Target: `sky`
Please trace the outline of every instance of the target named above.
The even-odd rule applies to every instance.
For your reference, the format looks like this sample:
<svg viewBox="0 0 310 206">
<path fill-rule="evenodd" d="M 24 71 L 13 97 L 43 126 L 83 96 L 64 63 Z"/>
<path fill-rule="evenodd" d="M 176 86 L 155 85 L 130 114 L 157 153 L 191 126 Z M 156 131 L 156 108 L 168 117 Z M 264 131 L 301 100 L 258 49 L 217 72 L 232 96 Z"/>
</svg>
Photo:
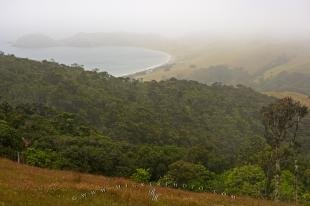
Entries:
<svg viewBox="0 0 310 206">
<path fill-rule="evenodd" d="M 13 39 L 25 34 L 34 33 L 43 33 L 51 36 L 55 38 L 60 38 L 72 35 L 79 32 L 120 32 L 153 33 L 160 34 L 164 36 L 181 36 L 193 33 L 208 33 L 234 35 L 270 35 L 282 37 L 294 36 L 293 37 L 310 35 L 310 0 L 0 0 L 0 39 Z"/>
</svg>

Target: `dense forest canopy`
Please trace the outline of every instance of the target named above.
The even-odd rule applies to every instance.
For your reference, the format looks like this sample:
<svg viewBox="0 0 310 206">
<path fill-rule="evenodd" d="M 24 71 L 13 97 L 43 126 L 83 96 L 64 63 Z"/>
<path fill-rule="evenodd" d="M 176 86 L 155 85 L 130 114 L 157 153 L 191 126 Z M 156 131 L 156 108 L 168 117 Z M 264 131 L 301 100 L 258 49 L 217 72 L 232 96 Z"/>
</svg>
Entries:
<svg viewBox="0 0 310 206">
<path fill-rule="evenodd" d="M 175 79 L 158 82 L 142 82 L 125 78 L 116 78 L 104 72 L 99 73 L 77 68 L 69 67 L 46 61 L 40 62 L 19 59 L 9 56 L 2 56 L 0 60 L 1 66 L 1 95 L 2 99 L 14 105 L 25 103 L 42 103 L 59 111 L 76 113 L 99 130 L 113 139 L 124 140 L 134 143 L 169 144 L 184 146 L 199 144 L 203 142 L 210 143 L 218 139 L 224 138 L 228 141 L 236 141 L 232 146 L 236 146 L 243 138 L 258 135 L 262 129 L 258 115 L 261 107 L 271 102 L 273 99 L 253 91 L 249 88 L 241 86 L 237 88 L 228 86 L 218 85 L 209 86 L 192 81 L 179 81 Z"/>
</svg>

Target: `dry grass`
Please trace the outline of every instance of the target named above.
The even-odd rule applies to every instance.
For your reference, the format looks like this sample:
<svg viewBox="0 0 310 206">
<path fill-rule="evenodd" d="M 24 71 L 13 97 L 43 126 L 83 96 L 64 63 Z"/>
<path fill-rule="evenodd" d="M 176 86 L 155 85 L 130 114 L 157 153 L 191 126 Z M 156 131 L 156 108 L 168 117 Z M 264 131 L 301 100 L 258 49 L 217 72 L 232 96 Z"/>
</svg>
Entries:
<svg viewBox="0 0 310 206">
<path fill-rule="evenodd" d="M 272 91 L 268 92 L 264 92 L 264 94 L 278 98 L 283 98 L 289 96 L 298 101 L 299 101 L 306 106 L 310 108 L 310 97 L 307 96 L 303 94 L 295 92 L 285 91 L 280 91 L 282 92 L 276 91 Z"/>
<path fill-rule="evenodd" d="M 175 60 L 175 65 L 168 70 L 160 68 L 146 74 L 135 75 L 136 78 L 142 78 L 147 81 L 150 80 L 160 80 L 175 77 L 182 79 L 187 78 L 194 70 L 202 68 L 207 68 L 213 65 L 221 65 L 225 64 L 234 67 L 241 67 L 250 73 L 254 73 L 257 71 L 262 69 L 271 64 L 278 58 L 285 55 L 288 59 L 288 61 L 280 65 L 275 65 L 264 72 L 263 76 L 266 78 L 270 78 L 282 71 L 295 72 L 300 72 L 309 73 L 310 59 L 310 49 L 308 42 L 271 41 L 265 40 L 256 41 L 248 40 L 229 40 L 225 41 L 221 40 L 205 41 L 193 41 L 186 39 L 183 41 L 178 41 L 177 44 L 173 44 L 164 46 L 152 47 L 154 49 L 162 50 L 172 55 Z M 195 69 L 189 65 L 196 65 Z"/>
<path fill-rule="evenodd" d="M 149 185 L 143 185 L 132 182 L 123 178 L 110 178 L 97 175 L 83 174 L 75 172 L 50 170 L 33 167 L 25 165 L 20 165 L 5 159 L 0 159 L 0 206 L 23 205 L 63 205 L 67 206 L 76 205 L 90 205 L 94 206 L 98 205 L 117 206 L 142 206 L 146 205 L 161 206 L 283 206 L 291 204 L 277 203 L 270 201 L 254 199 L 245 197 L 233 199 L 227 196 L 205 193 L 196 193 L 156 186 L 155 187 L 159 197 L 157 201 L 152 201 L 148 194 L 150 189 Z"/>
</svg>

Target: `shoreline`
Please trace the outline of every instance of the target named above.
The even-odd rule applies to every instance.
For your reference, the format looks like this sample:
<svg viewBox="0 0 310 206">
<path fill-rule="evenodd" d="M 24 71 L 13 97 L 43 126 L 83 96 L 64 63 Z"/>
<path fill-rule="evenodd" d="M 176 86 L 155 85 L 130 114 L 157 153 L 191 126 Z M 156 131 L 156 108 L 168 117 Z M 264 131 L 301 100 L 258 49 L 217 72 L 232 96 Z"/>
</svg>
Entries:
<svg viewBox="0 0 310 206">
<path fill-rule="evenodd" d="M 138 75 L 144 73 L 146 74 L 153 71 L 155 69 L 160 68 L 173 63 L 174 61 L 174 57 L 170 54 L 160 50 L 152 49 L 143 47 L 113 46 L 102 46 L 102 48 L 115 47 L 133 48 L 142 49 L 148 51 L 160 53 L 166 57 L 164 61 L 153 65 L 144 67 L 137 69 L 129 69 L 128 73 L 124 72 L 123 74 L 112 74 L 113 76 L 118 77 L 128 77 L 132 78 L 136 75 Z M 12 53 L 16 56 L 22 58 L 26 58 L 38 61 L 42 61 L 41 58 L 36 58 L 23 55 L 19 55 L 17 54 L 13 51 L 11 51 L 11 47 L 12 48 L 23 50 L 34 50 L 34 51 L 38 50 L 51 48 L 52 47 L 28 48 L 23 48 L 12 46 L 10 43 L 6 42 L 3 45 L 3 42 L 0 42 L 0 50 L 8 54 Z M 84 63 L 84 69 L 92 71 L 95 67 L 92 65 L 88 65 Z M 60 64 L 64 64 L 68 66 L 69 66 L 74 63 L 68 63 L 58 60 L 56 61 Z M 105 69 L 104 65 L 103 68 L 99 68 L 100 71 L 105 71 L 109 73 L 109 69 Z M 63 48 L 75 48 L 77 47 L 70 47 L 66 46 Z M 51 58 L 42 58 L 43 59 L 47 59 L 49 60 Z M 81 49 L 80 46 L 76 48 Z M 88 48 L 86 49 L 90 49 L 90 47 L 86 47 Z M 59 47 L 58 45 L 54 48 Z M 92 48 L 97 48 L 95 47 L 91 47 Z"/>
<path fill-rule="evenodd" d="M 163 53 L 167 55 L 167 60 L 165 62 L 151 66 L 147 67 L 144 69 L 140 71 L 139 71 L 129 74 L 121 76 L 119 77 L 126 77 L 133 78 L 137 75 L 142 74 L 147 74 L 151 72 L 156 69 L 170 65 L 174 63 L 175 62 L 175 58 L 171 55 L 167 53 L 163 52 Z M 158 49 L 157 51 L 159 51 Z M 162 52 L 161 50 L 160 52 Z"/>
</svg>

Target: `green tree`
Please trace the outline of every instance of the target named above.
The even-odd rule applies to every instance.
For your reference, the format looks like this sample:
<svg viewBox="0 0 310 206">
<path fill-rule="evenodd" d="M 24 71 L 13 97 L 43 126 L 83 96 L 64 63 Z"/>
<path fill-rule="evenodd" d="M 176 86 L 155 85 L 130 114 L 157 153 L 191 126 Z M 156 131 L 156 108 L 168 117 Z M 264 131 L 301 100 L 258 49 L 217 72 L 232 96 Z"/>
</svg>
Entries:
<svg viewBox="0 0 310 206">
<path fill-rule="evenodd" d="M 3 156 L 13 159 L 16 159 L 17 152 L 20 151 L 21 151 L 22 146 L 22 142 L 21 139 L 18 134 L 17 134 L 15 129 L 10 127 L 5 121 L 1 120 L 0 121 L 0 155 Z"/>
<path fill-rule="evenodd" d="M 279 187 L 279 191 L 280 197 L 278 198 L 285 200 L 293 200 L 294 198 L 295 189 L 294 186 L 294 178 L 295 180 L 294 174 L 287 170 L 283 170 L 285 171 L 282 171 L 280 181 Z"/>
<path fill-rule="evenodd" d="M 303 189 L 301 199 L 304 203 L 305 202 L 309 203 L 310 201 L 310 169 L 305 169 L 302 174 L 302 178 L 301 178 L 303 186 Z"/>
<path fill-rule="evenodd" d="M 286 143 L 294 146 L 296 143 L 296 136 L 299 125 L 302 118 L 305 117 L 308 112 L 307 107 L 302 105 L 300 102 L 294 101 L 290 96 L 285 98 L 281 99 L 274 103 L 268 106 L 261 109 L 262 119 L 265 129 L 265 137 L 268 144 L 272 147 L 274 155 L 275 165 L 275 186 L 274 197 L 276 201 L 280 198 L 279 189 L 281 170 L 280 163 L 281 154 L 281 150 Z"/>
<path fill-rule="evenodd" d="M 247 195 L 255 197 L 258 197 L 262 196 L 265 187 L 266 179 L 265 175 L 263 171 L 259 166 L 253 165 L 246 165 L 248 166 L 237 167 L 228 171 L 223 174 L 223 179 L 225 190 L 225 191 L 229 193 L 243 195 Z"/>
<path fill-rule="evenodd" d="M 215 175 L 211 172 L 206 169 L 203 165 L 190 163 L 191 162 L 186 162 L 181 160 L 169 165 L 169 169 L 167 173 L 164 177 L 160 179 L 160 183 L 165 185 L 167 183 L 163 181 L 167 181 L 168 184 L 173 182 L 173 185 L 169 185 L 171 186 L 180 187 L 186 189 L 197 191 L 200 191 L 211 190 L 212 186 L 212 179 L 213 181 Z"/>
<path fill-rule="evenodd" d="M 216 148 L 210 147 L 212 146 L 200 144 L 189 148 L 187 154 L 185 158 L 186 161 L 191 162 L 195 164 L 200 164 L 204 166 L 213 172 L 219 173 L 224 171 L 230 163 L 224 155 L 219 155 L 215 149 Z"/>
<path fill-rule="evenodd" d="M 145 183 L 150 181 L 151 176 L 150 171 L 150 169 L 148 169 L 138 168 L 138 170 L 137 168 L 135 172 L 131 177 L 132 179 L 138 182 L 145 182 Z"/>
<path fill-rule="evenodd" d="M 45 151 L 33 148 L 28 148 L 25 152 L 26 163 L 30 165 L 41 167 L 54 168 L 56 169 L 61 167 L 62 162 L 60 157 L 54 152 L 49 150 L 47 151 Z"/>
<path fill-rule="evenodd" d="M 310 193 L 310 169 L 306 169 L 303 173 L 302 178 L 305 189 L 306 191 L 307 189 Z"/>
</svg>

